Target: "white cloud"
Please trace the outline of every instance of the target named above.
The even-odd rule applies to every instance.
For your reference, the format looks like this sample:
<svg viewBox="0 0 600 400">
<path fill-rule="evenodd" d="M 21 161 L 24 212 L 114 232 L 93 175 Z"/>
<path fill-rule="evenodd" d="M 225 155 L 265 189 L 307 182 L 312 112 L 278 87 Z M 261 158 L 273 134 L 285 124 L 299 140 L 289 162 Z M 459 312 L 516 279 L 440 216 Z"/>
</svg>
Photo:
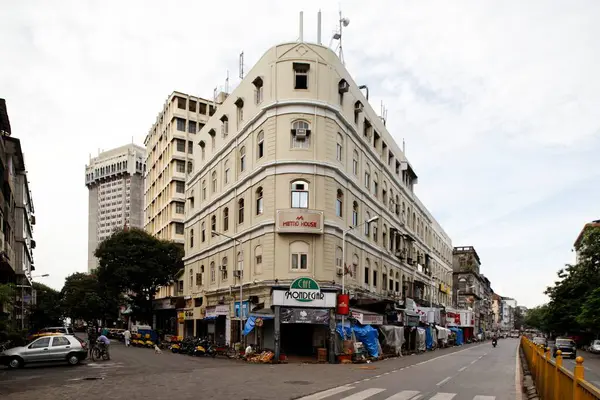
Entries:
<svg viewBox="0 0 600 400">
<path fill-rule="evenodd" d="M 389 111 L 388 127 L 399 142 L 406 137 L 407 153 L 421 178 L 417 191 L 457 245 L 475 245 L 484 261 L 483 270 L 493 283 L 529 306 L 544 301 L 540 291 L 569 256 L 570 247 L 582 223 L 597 217 L 598 191 L 593 186 L 597 181 L 599 124 L 596 115 L 600 105 L 599 54 L 595 51 L 598 32 L 594 19 L 600 9 L 596 1 L 454 2 L 362 1 L 343 1 L 343 12 L 352 20 L 344 35 L 346 64 L 359 84 L 369 84 L 374 109 L 383 100 Z M 86 269 L 87 195 L 82 173 L 89 154 L 134 140 L 141 143 L 167 95 L 174 89 L 211 98 L 213 89 L 224 84 L 227 68 L 235 85 L 239 52 L 244 50 L 247 71 L 272 44 L 298 39 L 297 10 L 280 1 L 226 2 L 175 1 L 126 1 L 14 2 L 0 11 L 0 46 L 3 58 L 0 76 L 0 96 L 7 99 L 14 135 L 22 139 L 38 216 L 36 262 L 39 273 L 52 273 L 49 283 L 60 288 L 65 274 Z M 316 11 L 323 8 L 323 42 L 327 45 L 337 21 L 338 1 L 303 1 L 306 40 L 316 39 Z"/>
</svg>

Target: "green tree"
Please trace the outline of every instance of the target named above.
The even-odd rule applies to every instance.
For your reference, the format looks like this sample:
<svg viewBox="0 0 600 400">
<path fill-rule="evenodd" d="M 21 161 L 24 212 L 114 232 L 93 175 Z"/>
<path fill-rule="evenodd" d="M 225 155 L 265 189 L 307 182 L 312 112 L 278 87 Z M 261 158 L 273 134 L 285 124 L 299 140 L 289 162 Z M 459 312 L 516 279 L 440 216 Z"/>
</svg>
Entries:
<svg viewBox="0 0 600 400">
<path fill-rule="evenodd" d="M 85 321 L 115 317 L 118 304 L 118 298 L 114 299 L 106 294 L 99 282 L 95 274 L 75 273 L 66 278 L 64 287 L 61 292 L 61 304 L 64 311 L 65 315 L 73 319 L 81 319 Z"/>
<path fill-rule="evenodd" d="M 9 284 L 0 284 L 0 341 L 6 340 L 10 331 L 10 313 L 12 309 L 12 305 L 14 301 L 14 289 L 13 285 Z"/>
<path fill-rule="evenodd" d="M 113 298 L 118 298 L 122 293 L 126 293 L 134 316 L 146 322 L 150 321 L 152 316 L 152 300 L 158 288 L 171 282 L 177 272 L 183 268 L 183 259 L 184 252 L 182 246 L 169 241 L 160 240 L 143 230 L 130 228 L 115 232 L 97 247 L 95 254 L 99 261 L 99 266 L 96 271 L 100 285 L 106 288 L 107 295 Z"/>
<path fill-rule="evenodd" d="M 600 332 L 600 288 L 596 288 L 587 296 L 584 302 L 580 312 L 577 318 L 578 323 L 583 327 L 594 332 Z"/>
<path fill-rule="evenodd" d="M 38 330 L 44 327 L 62 325 L 63 316 L 60 307 L 59 308 L 61 296 L 60 292 L 40 283 L 35 282 L 31 285 L 36 292 L 36 304 L 32 305 L 29 310 L 29 328 L 33 330 Z"/>
<path fill-rule="evenodd" d="M 531 329 L 537 329 L 543 332 L 548 332 L 547 319 L 548 305 L 543 305 L 528 310 L 526 317 L 524 319 L 524 327 Z"/>
</svg>

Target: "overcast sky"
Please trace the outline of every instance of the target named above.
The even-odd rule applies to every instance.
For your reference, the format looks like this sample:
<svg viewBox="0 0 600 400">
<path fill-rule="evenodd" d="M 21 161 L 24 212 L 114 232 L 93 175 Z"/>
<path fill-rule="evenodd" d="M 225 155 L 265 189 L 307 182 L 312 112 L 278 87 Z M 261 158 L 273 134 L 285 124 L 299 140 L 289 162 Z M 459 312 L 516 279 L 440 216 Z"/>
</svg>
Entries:
<svg viewBox="0 0 600 400">
<path fill-rule="evenodd" d="M 345 64 L 358 83 L 369 85 L 372 107 L 379 112 L 381 100 L 388 110 L 388 128 L 399 143 L 406 139 L 407 155 L 419 176 L 416 192 L 452 238 L 454 246 L 474 245 L 482 260 L 482 270 L 499 294 L 513 297 L 528 307 L 544 302 L 543 289 L 554 281 L 556 269 L 573 260 L 572 245 L 584 223 L 600 217 L 600 121 L 600 53 L 598 49 L 600 2 L 596 1 L 354 1 L 342 0 L 343 13 L 352 21 L 344 33 Z M 316 11 L 323 10 L 323 43 L 328 46 L 338 18 L 339 1 L 83 1 L 32 1 L 4 0 L 0 9 L 0 96 L 6 99 L 14 136 L 22 140 L 37 217 L 35 261 L 36 273 L 52 275 L 38 280 L 60 289 L 67 274 L 86 270 L 88 193 L 84 183 L 84 168 L 90 154 L 134 141 L 140 145 L 167 97 L 174 89 L 211 99 L 214 87 L 223 87 L 228 69 L 234 86 L 238 75 L 238 54 L 244 50 L 247 71 L 272 44 L 298 40 L 298 11 L 305 11 L 305 41 L 316 41 Z"/>
</svg>

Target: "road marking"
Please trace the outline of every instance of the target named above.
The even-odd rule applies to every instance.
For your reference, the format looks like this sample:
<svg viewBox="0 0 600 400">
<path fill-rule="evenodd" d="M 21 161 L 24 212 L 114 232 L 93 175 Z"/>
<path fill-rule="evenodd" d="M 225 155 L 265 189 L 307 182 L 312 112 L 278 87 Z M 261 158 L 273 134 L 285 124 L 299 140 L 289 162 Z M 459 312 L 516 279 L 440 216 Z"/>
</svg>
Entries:
<svg viewBox="0 0 600 400">
<path fill-rule="evenodd" d="M 445 393 L 439 392 L 441 393 L 438 393 L 434 396 L 429 399 L 430 400 L 449 400 L 453 399 L 456 395 L 455 393 Z"/>
<path fill-rule="evenodd" d="M 415 395 L 419 394 L 419 391 L 411 391 L 407 390 L 395 394 L 390 397 L 389 397 L 385 400 L 412 400 L 416 399 Z M 421 397 L 420 395 L 419 398 Z"/>
<path fill-rule="evenodd" d="M 465 366 L 461 368 L 457 371 L 461 372 L 464 371 L 467 367 L 468 366 Z"/>
<path fill-rule="evenodd" d="M 436 384 L 438 386 L 440 386 L 447 382 L 452 378 L 450 377 L 446 377 L 446 378 Z"/>
<path fill-rule="evenodd" d="M 496 398 L 496 396 L 490 396 L 478 395 L 474 397 L 473 400 L 495 400 Z"/>
<path fill-rule="evenodd" d="M 477 359 L 476 359 L 472 361 L 471 360 L 470 364 L 473 364 L 479 360 Z"/>
<path fill-rule="evenodd" d="M 384 391 L 387 389 L 377 388 L 370 388 L 354 394 L 347 397 L 345 397 L 341 400 L 362 400 L 367 399 L 367 398 Z"/>
<path fill-rule="evenodd" d="M 355 388 L 351 386 L 340 386 L 335 388 L 334 388 L 320 392 L 307 396 L 303 397 L 298 400 L 321 400 L 333 395 L 341 393 Z"/>
</svg>

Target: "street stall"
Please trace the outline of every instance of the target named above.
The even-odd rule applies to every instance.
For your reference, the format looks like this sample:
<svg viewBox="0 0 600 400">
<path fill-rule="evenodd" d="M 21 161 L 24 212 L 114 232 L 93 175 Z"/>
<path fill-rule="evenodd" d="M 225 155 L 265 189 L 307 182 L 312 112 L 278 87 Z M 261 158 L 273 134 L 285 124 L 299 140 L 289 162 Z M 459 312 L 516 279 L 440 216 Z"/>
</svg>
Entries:
<svg viewBox="0 0 600 400">
<path fill-rule="evenodd" d="M 387 325 L 383 325 L 379 326 L 380 336 L 380 340 L 382 351 L 384 355 L 397 356 L 402 356 L 402 347 L 405 342 L 404 331 L 404 326 Z"/>
</svg>

